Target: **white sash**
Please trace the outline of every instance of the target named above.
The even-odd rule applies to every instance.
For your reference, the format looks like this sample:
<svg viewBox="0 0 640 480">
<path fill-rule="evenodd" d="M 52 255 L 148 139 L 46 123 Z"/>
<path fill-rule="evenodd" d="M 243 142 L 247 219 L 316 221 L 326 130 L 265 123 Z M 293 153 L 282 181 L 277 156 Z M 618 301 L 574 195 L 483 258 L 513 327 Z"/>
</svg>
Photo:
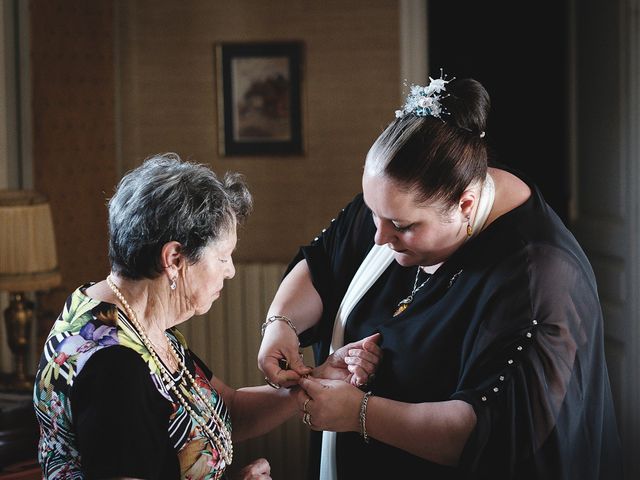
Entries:
<svg viewBox="0 0 640 480">
<path fill-rule="evenodd" d="M 335 318 L 329 355 L 344 345 L 344 330 L 347 318 L 354 307 L 385 270 L 393 260 L 393 251 L 385 245 L 374 245 L 360 266 L 352 280 L 343 298 Z M 320 471 L 320 480 L 337 480 L 336 452 L 335 450 L 337 433 L 333 432 L 323 431 Z"/>
</svg>

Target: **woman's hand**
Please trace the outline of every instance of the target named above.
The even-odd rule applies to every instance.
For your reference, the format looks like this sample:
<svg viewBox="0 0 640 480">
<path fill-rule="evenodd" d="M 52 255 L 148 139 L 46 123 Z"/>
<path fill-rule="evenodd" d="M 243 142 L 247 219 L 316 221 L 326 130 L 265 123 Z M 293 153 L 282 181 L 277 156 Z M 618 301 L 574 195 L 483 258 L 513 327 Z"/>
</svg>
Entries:
<svg viewBox="0 0 640 480">
<path fill-rule="evenodd" d="M 299 350 L 299 343 L 297 335 L 285 321 L 274 321 L 266 327 L 258 355 L 258 367 L 265 375 L 265 379 L 275 385 L 288 387 L 297 384 L 301 377 L 307 375 L 311 372 L 311 368 L 304 365 Z M 286 361 L 286 367 L 280 363 Z"/>
<path fill-rule="evenodd" d="M 358 341 L 348 344 L 342 347 L 329 356 L 325 362 L 320 366 L 314 369 L 311 374 L 314 377 L 319 378 L 345 381 L 359 387 L 368 383 L 374 374 L 382 358 L 382 350 L 377 343 L 380 341 L 381 335 L 377 333 Z"/>
<path fill-rule="evenodd" d="M 239 472 L 235 476 L 234 474 L 233 480 L 271 480 L 270 471 L 270 466 L 267 460 L 263 458 L 259 458 L 246 466 Z"/>
<path fill-rule="evenodd" d="M 331 380 L 308 378 L 302 378 L 299 383 L 301 389 L 298 393 L 297 398 L 298 406 L 304 422 L 307 414 L 308 424 L 313 430 L 323 430 L 339 432 L 354 431 L 359 431 L 359 412 L 363 394 L 359 389 L 341 380 Z"/>
</svg>

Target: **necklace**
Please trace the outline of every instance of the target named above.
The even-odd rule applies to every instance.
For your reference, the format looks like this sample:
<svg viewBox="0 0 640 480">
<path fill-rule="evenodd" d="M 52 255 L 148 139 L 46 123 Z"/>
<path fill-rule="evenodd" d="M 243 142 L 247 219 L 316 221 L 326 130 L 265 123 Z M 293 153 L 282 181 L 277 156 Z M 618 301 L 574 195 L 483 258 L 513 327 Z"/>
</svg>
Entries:
<svg viewBox="0 0 640 480">
<path fill-rule="evenodd" d="M 401 300 L 397 305 L 397 307 L 393 315 L 394 318 L 406 310 L 413 300 L 415 295 L 423 286 L 427 284 L 431 277 L 431 275 L 424 281 L 418 286 L 418 281 L 421 268 L 419 265 L 414 282 L 414 285 L 411 294 L 407 297 Z"/>
<path fill-rule="evenodd" d="M 110 288 L 124 307 L 136 331 L 158 368 L 162 374 L 162 379 L 166 387 L 172 391 L 182 406 L 199 425 L 197 428 L 203 430 L 208 438 L 213 441 L 227 466 L 232 463 L 233 453 L 233 446 L 230 432 L 223 421 L 217 413 L 216 408 L 207 396 L 202 394 L 199 387 L 169 338 L 167 339 L 170 351 L 180 368 L 179 373 L 179 383 L 177 387 L 170 373 L 158 356 L 150 340 L 139 322 L 135 313 L 119 289 L 113 282 L 109 275 L 106 280 Z M 208 411 L 209 420 L 205 419 L 204 410 Z M 191 388 L 186 384 L 185 377 L 188 378 Z M 200 414 L 195 410 L 196 403 Z M 195 392 L 195 397 L 189 392 Z M 216 435 L 215 428 L 220 434 Z"/>
</svg>

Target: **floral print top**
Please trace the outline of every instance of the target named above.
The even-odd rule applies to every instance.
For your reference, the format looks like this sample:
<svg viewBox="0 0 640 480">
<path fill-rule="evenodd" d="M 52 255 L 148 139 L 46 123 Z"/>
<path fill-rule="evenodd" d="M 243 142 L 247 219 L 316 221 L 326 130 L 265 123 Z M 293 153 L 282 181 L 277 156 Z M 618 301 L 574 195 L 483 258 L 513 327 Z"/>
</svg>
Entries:
<svg viewBox="0 0 640 480">
<path fill-rule="evenodd" d="M 79 288 L 69 296 L 46 341 L 36 377 L 33 398 L 36 415 L 40 424 L 40 438 L 38 455 L 45 479 L 81 479 L 88 476 L 89 460 L 92 468 L 103 468 L 112 476 L 155 476 L 150 473 L 149 458 L 133 459 L 139 465 L 131 471 L 116 471 L 121 462 L 118 456 L 130 454 L 133 449 L 115 447 L 120 439 L 136 446 L 151 434 L 165 438 L 167 446 L 177 459 L 168 459 L 179 465 L 180 479 L 214 479 L 222 476 L 227 465 L 217 449 L 161 379 L 158 369 L 126 315 L 114 305 L 87 297 L 83 292 L 91 283 Z M 197 387 L 210 401 L 230 432 L 231 426 L 230 416 L 223 400 L 209 382 L 206 368 L 187 348 L 186 342 L 180 333 L 174 328 L 167 331 L 171 342 L 196 381 Z M 108 385 L 103 390 L 84 386 L 109 384 L 105 359 L 113 359 L 118 351 L 127 353 L 124 357 L 132 365 L 117 366 L 123 377 L 131 376 L 141 358 L 146 368 L 142 368 L 143 377 L 135 378 L 128 384 L 137 387 L 114 393 Z M 146 403 L 148 397 L 131 399 L 138 391 L 137 384 L 149 384 L 153 397 L 150 403 L 160 403 L 166 415 L 153 425 L 150 431 L 143 431 L 138 439 L 129 439 L 140 431 L 125 423 L 155 409 Z M 157 452 L 156 443 L 150 442 L 154 445 L 148 449 L 166 462 L 165 452 Z M 91 415 L 73 411 L 80 406 L 90 405 Z M 95 392 L 105 392 L 106 396 L 121 399 L 117 402 L 105 401 Z M 120 409 L 135 408 L 136 399 L 141 407 L 133 416 Z M 105 441 L 109 432 L 115 431 L 120 438 L 115 441 Z M 88 445 L 102 449 L 101 455 L 90 455 Z M 173 381 L 179 382 L 181 373 L 175 371 Z M 80 443 L 78 435 L 80 430 L 86 433 Z M 198 405 L 192 403 L 191 408 L 198 410 Z M 166 478 L 159 473 L 157 478 Z M 120 421 L 125 425 L 115 425 Z"/>
</svg>

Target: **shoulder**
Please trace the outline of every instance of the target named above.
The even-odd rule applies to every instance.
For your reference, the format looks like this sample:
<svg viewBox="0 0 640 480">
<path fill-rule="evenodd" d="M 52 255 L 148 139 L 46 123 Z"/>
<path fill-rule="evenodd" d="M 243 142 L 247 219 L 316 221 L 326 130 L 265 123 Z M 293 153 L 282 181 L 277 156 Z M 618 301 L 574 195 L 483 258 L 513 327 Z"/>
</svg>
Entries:
<svg viewBox="0 0 640 480">
<path fill-rule="evenodd" d="M 504 282 L 512 282 L 518 277 L 533 287 L 544 284 L 550 291 L 565 292 L 578 285 L 589 286 L 595 291 L 595 279 L 593 271 L 583 251 L 569 232 L 554 232 L 556 234 L 535 236 L 513 229 L 509 231 L 503 231 L 504 236 L 491 245 L 484 249 L 485 255 L 479 262 L 484 264 L 487 272 L 491 277 L 503 279 Z"/>
<path fill-rule="evenodd" d="M 351 239 L 355 244 L 359 244 L 362 240 L 373 236 L 372 231 L 374 227 L 370 210 L 366 205 L 362 193 L 357 193 L 345 207 L 341 209 L 335 217 L 331 219 L 328 225 L 312 240 L 311 245 L 321 245 L 330 246 L 343 241 Z"/>
<path fill-rule="evenodd" d="M 570 250 L 556 244 L 545 242 L 528 242 L 504 256 L 488 271 L 488 275 L 484 277 L 482 290 L 485 298 L 492 299 L 487 303 L 494 310 L 503 313 L 495 316 L 490 322 L 493 329 L 517 330 L 529 326 L 533 318 L 543 327 L 545 332 L 555 335 L 559 332 L 574 331 L 578 328 L 594 329 L 599 327 L 601 320 L 601 310 L 595 277 L 589 263 Z"/>
<path fill-rule="evenodd" d="M 338 221 L 341 223 L 351 223 L 364 218 L 370 214 L 370 211 L 364 201 L 364 197 L 362 193 L 358 193 L 353 198 L 338 214 L 332 221 Z"/>
<path fill-rule="evenodd" d="M 87 297 L 78 289 L 68 299 L 62 312 L 56 321 L 48 337 L 41 360 L 40 370 L 54 367 L 56 371 L 67 371 L 69 376 L 65 381 L 72 383 L 73 377 L 79 373 L 88 359 L 100 349 L 119 344 L 119 338 L 116 306 L 96 301 Z"/>
<path fill-rule="evenodd" d="M 559 299 L 580 296 L 585 303 L 589 298 L 597 301 L 597 287 L 594 273 L 589 263 L 581 250 L 572 250 L 557 244 L 539 242 L 528 244 L 525 248 L 527 262 L 526 270 L 530 279 L 531 288 L 540 296 L 543 291 L 545 296 Z"/>
</svg>

